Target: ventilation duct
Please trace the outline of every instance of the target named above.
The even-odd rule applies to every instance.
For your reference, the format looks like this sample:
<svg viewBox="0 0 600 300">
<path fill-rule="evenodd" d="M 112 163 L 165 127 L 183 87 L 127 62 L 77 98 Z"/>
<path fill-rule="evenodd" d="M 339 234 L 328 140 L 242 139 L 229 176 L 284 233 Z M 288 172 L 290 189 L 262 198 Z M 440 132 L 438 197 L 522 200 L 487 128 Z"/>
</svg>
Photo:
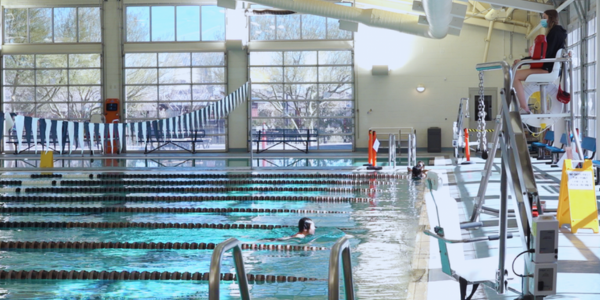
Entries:
<svg viewBox="0 0 600 300">
<path fill-rule="evenodd" d="M 419 17 L 377 9 L 363 9 L 339 5 L 332 3 L 319 0 L 251 0 L 255 3 L 275 8 L 301 13 L 315 15 L 360 23 L 373 27 L 385 28 L 409 34 L 430 38 L 442 39 L 448 34 L 450 23 L 453 17 L 451 14 L 453 6 L 452 0 L 423 0 L 423 6 L 429 25 L 429 27 L 418 24 Z M 464 19 L 464 11 L 462 15 Z"/>
</svg>

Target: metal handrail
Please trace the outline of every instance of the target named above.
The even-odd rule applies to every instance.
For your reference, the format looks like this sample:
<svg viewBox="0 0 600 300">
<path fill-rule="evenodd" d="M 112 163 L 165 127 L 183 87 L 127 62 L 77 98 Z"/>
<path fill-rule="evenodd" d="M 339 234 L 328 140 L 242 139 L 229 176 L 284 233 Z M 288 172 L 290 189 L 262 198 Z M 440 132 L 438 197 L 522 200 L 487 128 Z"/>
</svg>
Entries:
<svg viewBox="0 0 600 300">
<path fill-rule="evenodd" d="M 415 166 L 416 164 L 416 144 L 417 146 L 416 138 L 416 134 L 414 133 L 409 133 L 408 135 L 409 139 L 408 146 L 408 166 Z"/>
<path fill-rule="evenodd" d="M 344 236 L 337 241 L 331 249 L 329 265 L 328 288 L 328 300 L 336 300 L 340 299 L 339 290 L 340 273 L 339 268 L 341 256 L 344 275 L 344 284 L 346 299 L 349 300 L 354 300 L 355 298 L 352 275 L 351 260 L 349 238 Z"/>
<path fill-rule="evenodd" d="M 250 300 L 248 283 L 243 262 L 241 244 L 236 238 L 231 238 L 219 244 L 215 247 L 212 255 L 209 276 L 209 300 L 219 300 L 220 298 L 219 290 L 220 286 L 220 277 L 221 273 L 220 270 L 223 253 L 232 249 L 233 249 L 234 264 L 236 271 L 236 276 L 240 290 L 240 295 L 243 300 Z"/>
<path fill-rule="evenodd" d="M 389 150 L 388 160 L 389 166 L 393 169 L 395 169 L 396 165 L 396 139 L 395 134 L 391 134 L 390 132 L 389 137 L 389 147 L 388 152 Z"/>
</svg>

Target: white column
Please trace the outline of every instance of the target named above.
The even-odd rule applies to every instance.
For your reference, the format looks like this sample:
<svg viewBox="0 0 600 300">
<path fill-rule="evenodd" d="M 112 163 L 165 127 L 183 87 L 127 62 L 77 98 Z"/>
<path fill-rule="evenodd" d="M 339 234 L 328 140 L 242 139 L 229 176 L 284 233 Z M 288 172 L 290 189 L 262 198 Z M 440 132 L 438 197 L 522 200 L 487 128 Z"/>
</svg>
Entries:
<svg viewBox="0 0 600 300">
<path fill-rule="evenodd" d="M 239 46 L 239 42 L 227 43 L 238 46 L 227 49 L 227 57 L 228 93 L 231 93 L 248 81 L 248 58 L 246 50 Z M 233 150 L 247 149 L 247 131 L 247 103 L 243 103 L 231 112 L 228 118 L 228 146 L 230 151 Z M 236 10 L 227 9 L 226 16 L 226 39 L 229 41 L 242 41 L 243 46 L 247 45 L 248 33 L 248 28 L 245 27 L 246 21 L 242 7 L 242 2 L 238 1 Z"/>
<path fill-rule="evenodd" d="M 122 78 L 122 69 L 121 65 L 122 61 L 122 33 L 120 28 L 123 22 L 122 6 L 122 1 L 114 0 L 103 1 L 103 64 L 104 72 L 103 77 L 104 99 L 111 98 L 119 98 L 121 105 L 121 115 L 124 111 L 124 106 Z M 120 120 L 123 121 L 123 116 Z"/>
</svg>

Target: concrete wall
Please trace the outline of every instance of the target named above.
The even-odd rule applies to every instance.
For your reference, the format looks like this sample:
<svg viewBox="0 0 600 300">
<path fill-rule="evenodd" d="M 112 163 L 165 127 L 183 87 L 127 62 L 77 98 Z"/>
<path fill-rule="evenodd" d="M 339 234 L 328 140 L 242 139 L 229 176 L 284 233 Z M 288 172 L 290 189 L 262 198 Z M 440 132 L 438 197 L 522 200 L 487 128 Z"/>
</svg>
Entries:
<svg viewBox="0 0 600 300">
<path fill-rule="evenodd" d="M 418 147 L 427 147 L 426 134 L 428 127 L 442 127 L 442 147 L 451 147 L 452 133 L 452 124 L 456 119 L 460 97 L 469 97 L 468 91 L 469 87 L 479 87 L 478 73 L 475 69 L 476 64 L 482 62 L 487 28 L 469 25 L 464 25 L 460 37 L 449 36 L 442 40 L 419 38 L 388 30 L 372 28 L 361 25 L 355 37 L 355 57 L 357 72 L 357 113 L 358 129 L 357 148 L 366 148 L 368 140 L 367 132 L 370 127 L 414 127 L 417 131 Z M 510 62 L 525 55 L 526 42 L 525 35 L 513 34 L 512 60 L 510 45 L 510 32 L 494 30 L 491 40 L 488 61 L 506 60 Z M 491 71 L 485 73 L 485 87 L 499 87 L 503 84 L 501 71 Z M 390 71 L 388 76 L 371 76 L 371 65 L 389 65 Z M 423 84 L 426 88 L 425 92 L 419 94 L 416 90 L 417 84 Z"/>
</svg>

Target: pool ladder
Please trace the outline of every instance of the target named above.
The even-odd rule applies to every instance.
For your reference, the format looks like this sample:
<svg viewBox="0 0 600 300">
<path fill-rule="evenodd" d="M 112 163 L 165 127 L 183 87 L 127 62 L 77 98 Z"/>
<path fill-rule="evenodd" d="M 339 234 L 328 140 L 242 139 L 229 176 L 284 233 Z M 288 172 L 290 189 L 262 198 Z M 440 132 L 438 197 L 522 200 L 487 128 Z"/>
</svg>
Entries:
<svg viewBox="0 0 600 300">
<path fill-rule="evenodd" d="M 248 283 L 243 262 L 241 244 L 236 238 L 230 238 L 216 246 L 212 255 L 209 276 L 209 300 L 220 300 L 219 290 L 220 286 L 220 269 L 223 254 L 227 251 L 233 249 L 234 262 L 241 298 L 244 300 L 250 300 Z M 343 269 L 345 294 L 347 300 L 355 300 L 353 285 L 350 249 L 349 238 L 345 235 L 335 243 L 331 250 L 329 265 L 328 288 L 328 300 L 336 300 L 340 299 L 340 290 L 339 286 L 340 276 L 340 259 Z"/>
</svg>

